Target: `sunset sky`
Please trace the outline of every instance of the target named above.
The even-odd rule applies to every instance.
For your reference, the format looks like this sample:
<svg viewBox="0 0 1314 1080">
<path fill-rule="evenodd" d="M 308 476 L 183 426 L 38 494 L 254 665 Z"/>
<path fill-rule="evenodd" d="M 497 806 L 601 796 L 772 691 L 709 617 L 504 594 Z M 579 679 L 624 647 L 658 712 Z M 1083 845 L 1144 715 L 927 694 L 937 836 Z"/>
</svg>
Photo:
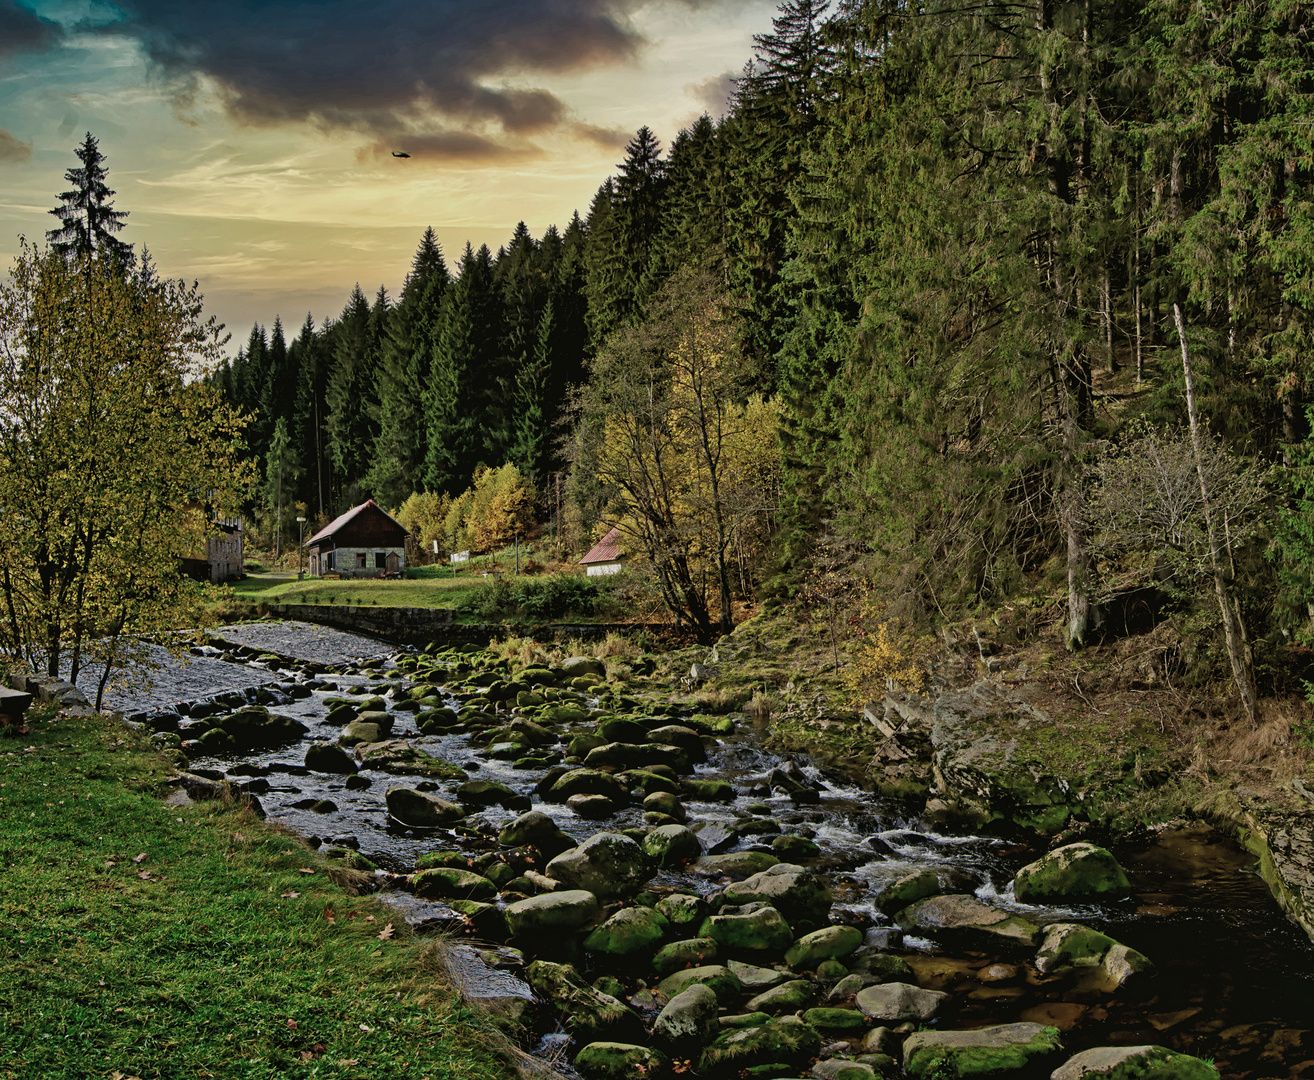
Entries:
<svg viewBox="0 0 1314 1080">
<path fill-rule="evenodd" d="M 0 257 L 8 265 L 21 235 L 42 241 L 86 130 L 98 137 L 118 208 L 130 214 L 121 239 L 150 250 L 163 275 L 200 279 L 209 311 L 229 325 L 235 350 L 255 320 L 270 326 L 279 313 L 291 337 L 309 312 L 318 320 L 341 311 L 354 282 L 372 296 L 381 283 L 396 295 L 424 228 L 432 224 L 452 264 L 467 241 L 497 249 L 523 219 L 534 236 L 586 209 L 597 186 L 620 162 L 625 142 L 645 123 L 666 144 L 703 111 L 720 116 L 733 79 L 750 56 L 752 35 L 769 31 L 777 0 L 321 0 L 116 0 L 0 0 Z"/>
</svg>

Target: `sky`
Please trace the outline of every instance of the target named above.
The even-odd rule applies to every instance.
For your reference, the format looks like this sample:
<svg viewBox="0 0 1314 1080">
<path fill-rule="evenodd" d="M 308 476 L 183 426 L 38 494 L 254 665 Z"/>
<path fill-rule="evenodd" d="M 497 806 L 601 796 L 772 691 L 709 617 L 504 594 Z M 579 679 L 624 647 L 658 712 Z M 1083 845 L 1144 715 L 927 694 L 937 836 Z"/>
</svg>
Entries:
<svg viewBox="0 0 1314 1080">
<path fill-rule="evenodd" d="M 372 298 L 381 284 L 396 296 L 426 226 L 433 226 L 451 265 L 468 242 L 498 250 L 522 219 L 535 237 L 581 212 L 623 156 L 625 143 L 645 124 L 666 144 L 704 111 L 719 117 L 758 34 L 770 31 L 776 0 L 205 0 L 0 0 L 0 260 L 9 265 L 22 237 L 41 242 L 86 132 L 97 136 L 117 209 L 129 212 L 121 240 L 149 249 L 162 275 L 199 281 L 210 313 L 228 325 L 234 353 L 256 321 L 270 328 L 279 314 L 290 339 L 310 312 L 317 323 L 340 312 L 356 282 Z"/>
</svg>

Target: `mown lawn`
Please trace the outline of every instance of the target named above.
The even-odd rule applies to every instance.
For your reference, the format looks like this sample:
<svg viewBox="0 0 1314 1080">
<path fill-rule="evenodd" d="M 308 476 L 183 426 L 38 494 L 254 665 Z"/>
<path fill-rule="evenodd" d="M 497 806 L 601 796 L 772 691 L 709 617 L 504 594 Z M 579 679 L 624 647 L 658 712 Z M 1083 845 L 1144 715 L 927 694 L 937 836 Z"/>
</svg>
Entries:
<svg viewBox="0 0 1314 1080">
<path fill-rule="evenodd" d="M 480 1022 L 455 997 L 431 946 L 412 937 L 404 920 L 373 899 L 351 895 L 347 875 L 245 810 L 213 802 L 174 808 L 159 799 L 169 767 L 123 726 L 96 717 L 37 720 L 28 734 L 0 742 L 0 1078 L 53 1080 L 201 1077 L 492 1080 L 512 1074 Z"/>
<path fill-rule="evenodd" d="M 481 577 L 454 577 L 449 576 L 399 580 L 355 579 L 327 580 L 307 577 L 301 581 L 254 575 L 233 585 L 237 600 L 256 603 L 367 605 L 442 608 L 452 608 L 484 587 L 485 579 Z"/>
</svg>

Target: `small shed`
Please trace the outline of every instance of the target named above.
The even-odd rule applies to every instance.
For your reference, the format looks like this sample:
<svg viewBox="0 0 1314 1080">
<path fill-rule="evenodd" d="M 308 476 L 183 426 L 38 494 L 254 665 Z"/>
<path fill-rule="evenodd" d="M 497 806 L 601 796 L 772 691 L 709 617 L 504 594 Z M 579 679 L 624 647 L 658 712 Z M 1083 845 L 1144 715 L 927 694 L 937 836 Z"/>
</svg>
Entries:
<svg viewBox="0 0 1314 1080">
<path fill-rule="evenodd" d="M 304 545 L 308 552 L 309 574 L 320 577 L 330 573 L 353 578 L 379 577 L 405 571 L 407 529 L 385 512 L 374 500 L 370 499 L 341 515 L 307 540 Z"/>
<path fill-rule="evenodd" d="M 618 527 L 612 527 L 603 538 L 580 559 L 579 564 L 585 568 L 587 576 L 604 576 L 618 573 L 623 567 L 624 554 L 621 549 L 622 536 Z"/>
</svg>

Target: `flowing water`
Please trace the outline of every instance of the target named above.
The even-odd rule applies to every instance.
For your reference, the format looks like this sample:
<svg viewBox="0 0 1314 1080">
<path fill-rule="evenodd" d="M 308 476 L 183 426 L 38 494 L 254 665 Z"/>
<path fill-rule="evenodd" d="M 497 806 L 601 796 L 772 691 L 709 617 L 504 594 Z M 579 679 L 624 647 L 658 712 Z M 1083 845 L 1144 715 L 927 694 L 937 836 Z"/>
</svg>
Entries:
<svg viewBox="0 0 1314 1080">
<path fill-rule="evenodd" d="M 1038 922 L 1079 920 L 1149 955 L 1159 969 L 1157 977 L 1113 995 L 1082 988 L 1068 980 L 1041 977 L 1022 957 L 946 951 L 931 941 L 909 937 L 895 951 L 907 959 L 924 987 L 952 992 L 952 1002 L 935 1022 L 940 1028 L 1032 1020 L 1060 1026 L 1069 1051 L 1097 1045 L 1155 1043 L 1214 1060 L 1225 1078 L 1314 1077 L 1314 947 L 1282 914 L 1260 879 L 1248 871 L 1249 857 L 1204 826 L 1162 833 L 1151 842 L 1114 850 L 1131 879 L 1134 895 L 1124 902 L 1094 906 L 1028 906 L 1012 899 L 1012 872 L 1037 856 L 1036 850 L 981 836 L 939 834 L 923 829 L 909 804 L 875 798 L 798 760 L 801 774 L 819 788 L 820 802 L 800 807 L 771 793 L 767 775 L 790 762 L 762 748 L 760 735 L 746 719 L 695 770 L 700 779 L 728 779 L 740 794 L 733 805 L 685 802 L 691 824 L 728 822 L 751 813 L 762 820 L 762 833 L 740 841 L 740 848 L 769 843 L 776 831 L 808 836 L 822 849 L 811 868 L 827 874 L 836 898 L 835 916 L 861 926 L 891 927 L 872 902 L 882 886 L 918 869 L 934 868 L 953 891 L 974 893 L 985 902 L 1024 913 Z M 369 788 L 349 791 L 344 779 L 306 771 L 305 742 L 240 758 L 197 758 L 194 767 L 250 785 L 271 819 L 307 837 L 356 848 L 387 872 L 407 873 L 421 853 L 442 849 L 491 850 L 496 829 L 517 815 L 494 807 L 469 816 L 466 830 L 415 830 L 390 823 L 383 806 L 386 787 L 418 780 L 366 771 Z M 528 793 L 546 770 L 520 770 L 484 755 L 464 734 L 420 737 L 410 713 L 397 712 L 393 735 L 482 777 Z M 323 675 L 324 684 L 303 700 L 284 700 L 270 708 L 310 725 L 309 740 L 335 741 L 340 731 L 323 723 L 327 696 L 344 696 L 357 687 L 388 688 L 381 674 Z M 580 820 L 564 805 L 534 803 L 574 838 L 644 824 L 636 806 L 601 822 Z M 415 925 L 443 924 L 449 910 L 396 891 L 387 895 Z M 662 873 L 653 889 L 710 892 L 714 883 L 689 875 Z M 264 669 L 246 664 L 237 683 L 248 683 Z M 324 814 L 309 807 L 326 798 L 337 808 Z M 436 794 L 449 795 L 455 784 L 438 783 Z M 267 674 L 266 683 L 289 677 L 287 671 Z"/>
</svg>

